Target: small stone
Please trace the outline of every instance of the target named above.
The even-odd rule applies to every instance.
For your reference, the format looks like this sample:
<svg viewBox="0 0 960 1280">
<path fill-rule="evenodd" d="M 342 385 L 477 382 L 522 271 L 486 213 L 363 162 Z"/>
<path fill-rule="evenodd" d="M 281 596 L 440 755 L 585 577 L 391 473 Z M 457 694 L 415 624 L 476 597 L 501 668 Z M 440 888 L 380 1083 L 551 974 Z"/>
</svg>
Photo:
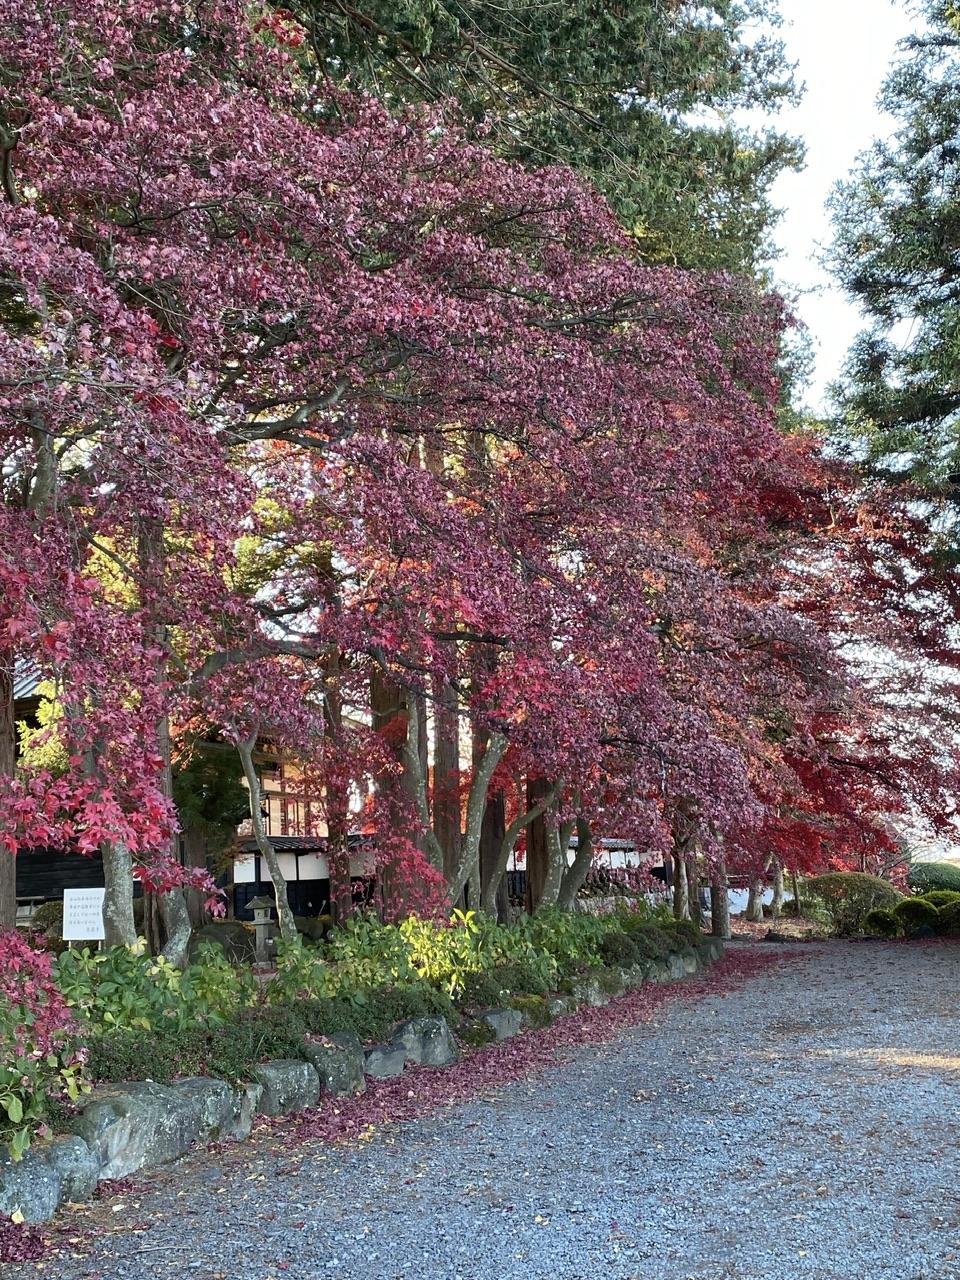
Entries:
<svg viewBox="0 0 960 1280">
<path fill-rule="evenodd" d="M 575 1008 L 575 1002 L 572 996 L 566 994 L 559 993 L 546 996 L 546 1005 L 550 1015 L 554 1018 L 565 1016 L 571 1013 Z"/>
</svg>

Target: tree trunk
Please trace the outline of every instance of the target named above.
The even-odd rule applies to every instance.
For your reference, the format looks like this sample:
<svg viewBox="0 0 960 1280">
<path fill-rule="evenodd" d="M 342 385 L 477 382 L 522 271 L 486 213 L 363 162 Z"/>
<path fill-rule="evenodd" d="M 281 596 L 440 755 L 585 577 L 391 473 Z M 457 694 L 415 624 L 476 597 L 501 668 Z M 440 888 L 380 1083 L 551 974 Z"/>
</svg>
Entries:
<svg viewBox="0 0 960 1280">
<path fill-rule="evenodd" d="M 568 869 L 568 855 L 570 840 L 575 822 L 569 821 L 558 825 L 549 825 L 547 831 L 548 861 L 547 874 L 537 911 L 557 905 L 564 876 Z"/>
<path fill-rule="evenodd" d="M 191 932 L 191 921 L 185 891 L 182 886 L 178 886 L 158 896 L 161 918 L 163 922 L 166 939 L 162 954 L 172 964 L 181 969 L 187 966 Z"/>
<path fill-rule="evenodd" d="M 803 913 L 799 881 L 796 870 L 794 868 L 791 872 L 791 879 L 795 905 L 796 917 L 802 917 Z"/>
<path fill-rule="evenodd" d="M 773 875 L 773 897 L 771 907 L 771 915 L 773 920 L 779 920 L 785 897 L 784 874 L 783 866 L 779 858 L 774 858 L 772 863 Z"/>
<path fill-rule="evenodd" d="M 193 868 L 209 868 L 210 860 L 207 839 L 197 832 L 186 831 L 183 833 L 184 865 Z M 203 927 L 209 922 L 210 916 L 205 904 L 205 895 L 201 890 L 190 888 L 185 890 L 186 900 L 192 928 L 195 930 Z"/>
<path fill-rule="evenodd" d="M 165 941 L 162 952 L 165 959 L 178 968 L 186 968 L 191 934 L 191 926 L 185 891 L 182 886 L 177 886 L 158 896 L 159 911 L 165 934 Z M 164 715 L 158 727 L 158 740 L 162 763 L 162 787 L 164 795 L 172 801 L 173 794 L 172 775 L 172 745 L 168 718 Z M 171 837 L 169 853 L 173 862 L 179 862 L 179 839 L 175 832 Z"/>
<path fill-rule="evenodd" d="M 337 923 L 347 919 L 353 911 L 353 900 L 350 861 L 349 828 L 350 803 L 348 790 L 341 782 L 328 780 L 325 785 L 325 805 L 327 825 L 327 858 L 329 874 L 331 915 Z M 342 739 L 343 723 L 340 666 L 341 656 L 338 648 L 331 650 L 326 662 L 324 698 L 324 731 L 327 742 L 327 750 L 335 752 Z"/>
<path fill-rule="evenodd" d="M 482 819 L 480 842 L 480 891 L 477 902 L 471 899 L 468 906 L 479 907 L 501 923 L 506 923 L 509 918 L 509 902 L 506 880 L 499 867 L 501 853 L 506 833 L 505 812 L 505 798 L 502 788 L 489 794 Z"/>
<path fill-rule="evenodd" d="M 404 788 L 414 807 L 419 822 L 420 830 L 417 843 L 426 853 L 433 867 L 443 871 L 444 856 L 432 826 L 429 806 L 427 770 L 424 765 L 422 748 L 424 728 L 422 721 L 423 699 L 408 693 L 406 708 L 406 733 L 402 756 L 404 767 Z M 464 884 L 460 884 L 455 899 L 462 891 Z M 479 823 L 478 819 L 477 839 L 479 840 Z"/>
<path fill-rule="evenodd" d="M 674 868 L 673 901 L 673 911 L 676 919 L 689 919 L 689 897 L 685 861 L 681 855 L 677 854 L 673 859 Z"/>
<path fill-rule="evenodd" d="M 13 673 L 12 668 L 0 668 L 0 783 L 6 779 L 14 779 L 16 766 L 16 731 L 13 700 Z M 0 930 L 16 927 L 16 855 L 5 849 L 0 849 Z"/>
<path fill-rule="evenodd" d="M 506 834 L 505 799 L 502 787 L 489 791 L 482 818 L 479 857 L 479 883 L 472 886 L 466 903 L 470 908 L 482 910 L 502 923 L 507 921 L 509 914 L 507 887 L 500 866 L 500 858 Z M 489 733 L 482 727 L 474 732 L 473 747 L 473 768 L 475 772 L 481 765 L 483 755 L 489 745 Z"/>
<path fill-rule="evenodd" d="M 763 921 L 764 917 L 763 906 L 764 882 L 762 878 L 756 877 L 751 880 L 746 911 L 746 919 L 751 922 L 758 923 Z"/>
<path fill-rule="evenodd" d="M 504 832 L 495 868 L 484 887 L 481 906 L 485 913 L 493 915 L 497 912 L 496 895 L 502 890 L 507 899 L 506 887 L 504 881 L 510 858 L 521 832 L 535 822 L 553 802 L 558 792 L 558 787 L 553 787 L 542 796 L 534 807 L 518 814 Z"/>
<path fill-rule="evenodd" d="M 476 766 L 468 797 L 465 827 L 460 858 L 450 889 L 450 900 L 452 904 L 457 902 L 469 883 L 474 885 L 474 893 L 479 900 L 480 860 L 480 839 L 484 812 L 487 804 L 491 779 L 507 748 L 507 738 L 501 733 L 496 731 L 491 734 Z"/>
<path fill-rule="evenodd" d="M 105 946 L 134 945 L 138 940 L 133 908 L 133 864 L 130 852 L 124 845 L 106 841 L 101 847 L 105 889 L 103 912 L 105 935 Z"/>
<path fill-rule="evenodd" d="M 434 719 L 435 741 L 433 807 L 433 823 L 436 840 L 442 852 L 443 871 L 448 884 L 452 879 L 460 857 L 461 831 L 459 728 L 456 694 L 447 681 L 437 682 Z"/>
<path fill-rule="evenodd" d="M 249 792 L 250 814 L 256 845 L 267 866 L 273 885 L 281 938 L 291 941 L 297 938 L 297 930 L 287 893 L 286 881 L 281 871 L 277 854 L 265 831 L 261 811 L 262 798 L 259 781 L 253 759 L 253 751 L 257 740 L 255 736 L 237 744 Z"/>
<path fill-rule="evenodd" d="M 152 955 L 159 955 L 162 950 L 164 938 L 163 925 L 160 911 L 158 895 L 152 891 L 147 890 L 142 896 L 143 918 L 138 930 L 141 937 L 146 941 L 147 947 Z"/>
<path fill-rule="evenodd" d="M 578 848 L 573 862 L 564 873 L 557 904 L 562 909 L 567 910 L 571 909 L 591 868 L 593 856 L 593 843 L 590 825 L 578 815 L 576 822 L 578 841 Z"/>
<path fill-rule="evenodd" d="M 727 940 L 731 937 L 731 931 L 729 897 L 726 868 L 724 863 L 720 863 L 712 872 L 711 881 L 711 931 L 714 937 Z"/>
<path fill-rule="evenodd" d="M 702 915 L 700 895 L 700 882 L 699 867 L 696 852 L 684 858 L 688 889 L 688 907 L 690 919 L 700 927 L 702 926 Z"/>
<path fill-rule="evenodd" d="M 533 914 L 539 907 L 547 877 L 549 860 L 546 823 L 543 815 L 544 809 L 539 802 L 551 793 L 551 785 L 546 778 L 527 779 L 527 806 L 529 810 L 538 810 L 537 815 L 530 824 L 527 834 L 526 865 L 526 886 L 525 903 L 527 912 Z"/>
</svg>

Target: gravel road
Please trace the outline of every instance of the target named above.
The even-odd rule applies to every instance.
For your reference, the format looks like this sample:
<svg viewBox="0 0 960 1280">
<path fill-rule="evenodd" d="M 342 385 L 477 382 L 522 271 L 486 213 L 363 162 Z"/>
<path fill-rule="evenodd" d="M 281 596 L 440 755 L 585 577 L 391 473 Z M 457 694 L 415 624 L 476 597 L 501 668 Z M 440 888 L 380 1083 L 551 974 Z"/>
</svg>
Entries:
<svg viewBox="0 0 960 1280">
<path fill-rule="evenodd" d="M 167 1276 L 209 1280 L 548 1280 L 773 1280 L 960 1279 L 960 1179 L 957 1168 L 959 1052 L 956 992 L 960 947 L 917 944 L 817 944 L 784 952 L 783 962 L 733 994 L 667 1004 L 654 1022 L 631 1030 L 532 1080 L 511 1085 L 439 1116 L 386 1129 L 361 1145 L 283 1150 L 283 1132 L 223 1161 L 194 1156 L 159 1177 L 149 1190 L 96 1208 L 99 1233 L 77 1259 L 61 1255 L 40 1265 L 4 1268 L 11 1280 L 43 1274 L 61 1280 L 150 1280 Z"/>
</svg>

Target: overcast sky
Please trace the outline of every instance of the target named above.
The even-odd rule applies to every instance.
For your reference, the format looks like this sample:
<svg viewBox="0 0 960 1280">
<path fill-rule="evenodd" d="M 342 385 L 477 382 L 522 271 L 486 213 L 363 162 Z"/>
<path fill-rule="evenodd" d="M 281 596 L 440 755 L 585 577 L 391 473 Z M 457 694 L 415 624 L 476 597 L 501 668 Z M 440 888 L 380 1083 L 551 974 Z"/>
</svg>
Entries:
<svg viewBox="0 0 960 1280">
<path fill-rule="evenodd" d="M 798 77 L 807 87 L 800 107 L 780 114 L 784 129 L 805 139 L 808 162 L 803 172 L 783 174 L 774 187 L 774 202 L 786 211 L 776 237 L 783 255 L 774 269 L 786 294 L 802 293 L 796 309 L 813 336 L 817 362 L 815 382 L 806 397 L 812 408 L 824 408 L 824 389 L 838 375 L 851 339 L 862 326 L 859 316 L 816 262 L 821 245 L 828 244 L 832 234 L 824 205 L 835 183 L 848 174 L 858 154 L 877 136 L 891 133 L 892 121 L 876 109 L 877 93 L 896 51 L 896 42 L 916 25 L 902 0 L 780 0 L 786 26 L 781 33 L 792 61 L 798 62 Z"/>
</svg>

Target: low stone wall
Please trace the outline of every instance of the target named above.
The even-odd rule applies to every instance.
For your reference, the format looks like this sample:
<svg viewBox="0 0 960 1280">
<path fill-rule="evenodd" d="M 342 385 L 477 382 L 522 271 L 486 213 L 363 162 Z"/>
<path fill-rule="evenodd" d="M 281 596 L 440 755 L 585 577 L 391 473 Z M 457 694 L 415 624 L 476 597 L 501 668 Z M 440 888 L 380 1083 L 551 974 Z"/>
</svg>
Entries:
<svg viewBox="0 0 960 1280">
<path fill-rule="evenodd" d="M 0 1216 L 22 1215 L 27 1223 L 48 1221 L 62 1204 L 90 1200 L 99 1182 L 117 1179 L 173 1161 L 196 1147 L 223 1140 L 245 1140 L 250 1134 L 257 1115 L 278 1116 L 314 1107 L 324 1097 L 341 1097 L 364 1092 L 367 1077 L 378 1079 L 399 1076 L 408 1064 L 442 1067 L 459 1060 L 460 1048 L 444 1018 L 422 1017 L 398 1025 L 388 1044 L 364 1048 L 356 1035 L 345 1033 L 311 1038 L 304 1044 L 304 1060 L 282 1060 L 250 1065 L 250 1082 L 237 1087 L 215 1078 L 191 1078 L 166 1086 L 147 1081 L 104 1085 L 87 1096 L 72 1133 L 35 1145 L 20 1162 L 0 1158 Z M 644 982 L 673 982 L 703 969 L 701 956 L 692 951 L 673 954 L 662 963 L 633 970 L 600 969 L 573 980 L 569 993 L 548 997 L 537 1005 L 537 1015 L 514 1006 L 483 1011 L 474 1019 L 487 1041 L 502 1041 L 584 1005 L 597 1007 Z M 723 943 L 708 938 L 703 949 L 709 963 L 723 955 Z"/>
</svg>

